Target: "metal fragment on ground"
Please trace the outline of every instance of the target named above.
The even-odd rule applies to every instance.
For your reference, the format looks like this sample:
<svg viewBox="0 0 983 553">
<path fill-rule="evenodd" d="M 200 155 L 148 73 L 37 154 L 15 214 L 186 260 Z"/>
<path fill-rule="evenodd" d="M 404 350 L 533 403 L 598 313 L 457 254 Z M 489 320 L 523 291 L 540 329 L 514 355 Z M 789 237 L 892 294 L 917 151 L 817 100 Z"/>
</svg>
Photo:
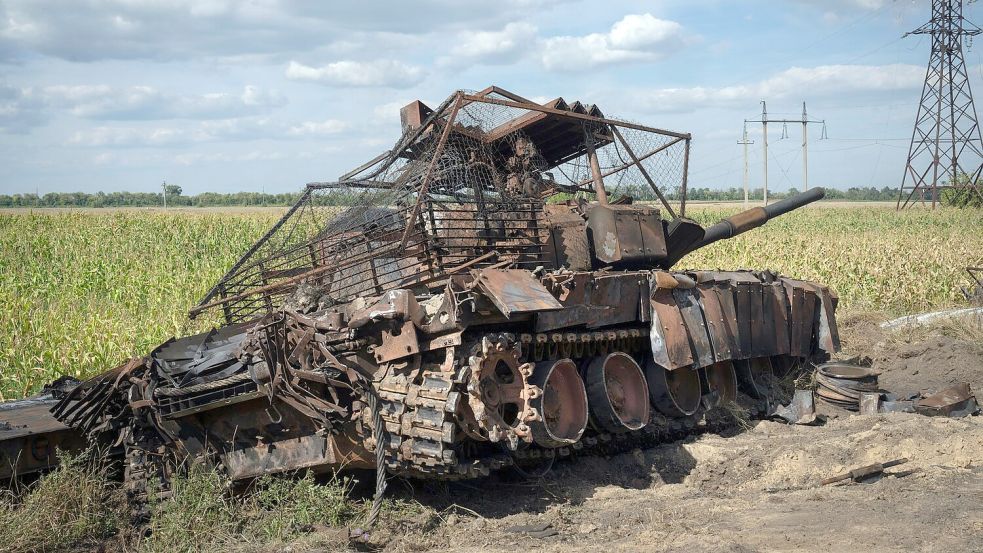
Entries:
<svg viewBox="0 0 983 553">
<path fill-rule="evenodd" d="M 819 420 L 815 409 L 814 394 L 813 390 L 803 389 L 798 389 L 795 392 L 791 403 L 787 406 L 778 406 L 771 415 L 783 420 L 790 424 L 803 425 L 811 425 L 815 423 Z"/>
<path fill-rule="evenodd" d="M 875 463 L 854 469 L 844 473 L 831 477 L 823 479 L 820 483 L 822 485 L 827 485 L 842 481 L 849 480 L 857 482 L 877 476 L 883 473 L 885 469 L 900 465 L 908 462 L 907 457 L 889 461 L 881 463 Z"/>
<path fill-rule="evenodd" d="M 861 393 L 859 405 L 859 413 L 862 415 L 878 414 L 881 401 L 881 394 L 878 392 L 866 392 Z"/>
<path fill-rule="evenodd" d="M 944 389 L 918 400 L 914 405 L 915 411 L 923 415 L 932 416 L 963 417 L 970 415 L 978 411 L 979 407 L 974 394 L 968 383 L 960 383 Z"/>
<path fill-rule="evenodd" d="M 983 307 L 969 307 L 967 308 L 956 308 L 905 316 L 881 323 L 880 328 L 888 330 L 896 330 L 904 328 L 914 328 L 944 322 L 953 322 L 983 326 Z"/>
<path fill-rule="evenodd" d="M 849 410 L 856 411 L 860 410 L 861 397 L 862 393 L 870 393 L 879 392 L 877 380 L 880 371 L 841 362 L 822 364 L 816 369 L 816 379 L 817 385 L 816 394 L 827 403 Z"/>
</svg>

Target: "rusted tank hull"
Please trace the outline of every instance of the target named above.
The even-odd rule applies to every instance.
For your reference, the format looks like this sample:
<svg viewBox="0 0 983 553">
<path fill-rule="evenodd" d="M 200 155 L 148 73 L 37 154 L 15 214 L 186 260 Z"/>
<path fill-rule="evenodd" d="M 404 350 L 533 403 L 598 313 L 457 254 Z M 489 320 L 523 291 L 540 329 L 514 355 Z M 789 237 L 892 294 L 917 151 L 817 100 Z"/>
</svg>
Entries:
<svg viewBox="0 0 983 553">
<path fill-rule="evenodd" d="M 37 398 L 0 404 L 0 482 L 8 481 L 16 477 L 31 475 L 50 468 L 58 462 L 57 454 L 58 450 L 67 451 L 77 451 L 85 447 L 85 442 L 80 433 L 56 419 L 49 410 L 58 402 L 49 396 L 42 396 Z"/>
<path fill-rule="evenodd" d="M 654 398 L 645 422 L 619 429 L 611 406 L 651 389 L 645 379 L 602 383 L 586 403 L 590 414 L 579 427 L 569 391 L 549 406 L 554 390 L 534 376 L 541 365 L 563 361 L 575 367 L 549 384 L 562 392 L 565 378 L 589 383 L 588 368 L 614 353 L 626 356 L 653 380 L 651 371 L 696 372 L 714 382 L 731 363 L 780 359 L 781 363 L 826 358 L 838 348 L 834 311 L 837 298 L 822 286 L 766 273 L 633 271 L 615 272 L 551 272 L 532 279 L 529 273 L 489 270 L 454 278 L 443 294 L 419 299 L 407 291 L 387 293 L 372 304 L 351 305 L 344 317 L 357 327 L 340 327 L 326 315 L 280 312 L 254 322 L 165 343 L 149 355 L 81 385 L 54 409 L 61 422 L 49 413 L 54 401 L 0 411 L 0 421 L 35 420 L 32 436 L 12 435 L 1 441 L 8 459 L 37 450 L 39 441 L 72 449 L 83 446 L 82 432 L 94 443 L 124 443 L 127 448 L 165 451 L 172 464 L 187 456 L 217 461 L 233 480 L 298 469 L 374 468 L 377 443 L 384 441 L 386 470 L 398 475 L 435 478 L 473 478 L 531 457 L 563 455 L 613 439 L 646 441 L 670 428 L 673 420 L 693 424 L 699 413 L 669 409 Z M 51 466 L 54 456 L 9 463 L 6 475 Z M 369 395 L 376 397 L 385 435 L 375 433 Z M 562 428 L 577 439 L 544 438 L 544 428 Z M 442 310 L 451 297 L 457 298 L 452 314 Z M 669 373 L 668 381 L 687 380 Z M 712 393 L 707 385 L 697 396 Z"/>
<path fill-rule="evenodd" d="M 219 308 L 227 325 L 200 335 L 169 340 L 146 355 L 79 384 L 41 414 L 21 404 L 0 412 L 0 419 L 33 418 L 29 434 L 0 434 L 11 468 L 41 470 L 55 461 L 41 453 L 31 466 L 18 466 L 15 453 L 69 434 L 124 459 L 127 492 L 140 504 L 153 478 L 163 483 L 190 458 L 211 462 L 237 481 L 283 471 L 370 468 L 397 475 L 426 478 L 473 478 L 503 467 L 593 448 L 637 447 L 678 436 L 704 424 L 713 407 L 751 397 L 751 411 L 770 394 L 767 377 L 775 368 L 825 358 L 838 349 L 834 294 L 825 287 L 765 272 L 677 271 L 672 268 L 691 250 L 748 230 L 823 196 L 818 188 L 768 207 L 742 213 L 706 229 L 685 217 L 685 199 L 676 213 L 655 182 L 679 187 L 684 198 L 690 135 L 606 118 L 596 106 L 557 99 L 540 105 L 492 86 L 476 94 L 456 93 L 434 111 L 417 104 L 404 111 L 404 134 L 392 149 L 332 183 L 310 183 L 296 204 L 230 268 L 189 314 Z M 661 204 L 658 209 L 603 183 L 614 174 L 620 183 L 647 183 Z"/>
</svg>

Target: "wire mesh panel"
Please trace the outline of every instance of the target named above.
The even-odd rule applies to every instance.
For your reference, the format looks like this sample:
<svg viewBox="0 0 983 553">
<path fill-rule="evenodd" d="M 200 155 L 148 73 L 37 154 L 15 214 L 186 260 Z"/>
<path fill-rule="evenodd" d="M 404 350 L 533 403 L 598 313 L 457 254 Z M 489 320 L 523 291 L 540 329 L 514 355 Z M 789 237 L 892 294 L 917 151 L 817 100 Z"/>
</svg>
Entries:
<svg viewBox="0 0 983 553">
<path fill-rule="evenodd" d="M 252 319 L 278 307 L 302 283 L 317 286 L 328 303 L 343 303 L 360 296 L 376 296 L 394 288 L 439 287 L 448 276 L 461 271 L 491 266 L 532 268 L 551 263 L 544 250 L 548 235 L 544 203 L 578 196 L 592 198 L 601 178 L 611 198 L 655 199 L 660 188 L 674 190 L 685 186 L 685 157 L 689 136 L 605 118 L 598 108 L 560 99 L 538 105 L 508 92 L 493 88 L 473 94 L 458 91 L 434 111 L 418 103 L 416 117 L 404 115 L 404 132 L 395 147 L 332 183 L 311 183 L 295 206 L 231 268 L 191 312 L 193 317 L 206 308 L 221 308 L 228 323 Z"/>
</svg>

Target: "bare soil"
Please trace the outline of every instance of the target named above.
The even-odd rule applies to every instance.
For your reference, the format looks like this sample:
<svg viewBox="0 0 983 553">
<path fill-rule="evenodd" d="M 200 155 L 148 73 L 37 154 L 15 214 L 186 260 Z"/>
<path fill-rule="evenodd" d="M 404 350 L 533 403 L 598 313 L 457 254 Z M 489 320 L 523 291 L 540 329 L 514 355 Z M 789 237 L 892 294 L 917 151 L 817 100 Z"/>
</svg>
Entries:
<svg viewBox="0 0 983 553">
<path fill-rule="evenodd" d="M 679 442 L 608 457 L 584 456 L 569 462 L 558 462 L 544 478 L 529 480 L 508 472 L 479 482 L 427 485 L 411 494 L 423 507 L 390 514 L 384 526 L 373 531 L 371 547 L 396 551 L 685 551 L 813 551 L 820 552 L 983 551 L 983 416 L 952 419 L 906 414 L 862 416 L 827 408 L 830 416 L 824 426 L 792 426 L 770 421 L 753 422 L 748 429 L 728 438 L 708 433 Z M 870 355 L 886 390 L 933 390 L 957 381 L 969 381 L 977 391 L 983 390 L 983 344 L 972 336 L 954 336 L 929 332 L 913 336 L 888 335 L 862 316 L 843 325 L 844 355 Z M 858 467 L 902 457 L 911 461 L 867 482 L 819 486 L 820 479 Z M 338 534 L 297 543 L 292 549 L 338 549 Z M 514 529 L 518 526 L 547 527 L 552 536 L 538 537 Z M 410 498 L 398 481 L 390 487 Z"/>
</svg>

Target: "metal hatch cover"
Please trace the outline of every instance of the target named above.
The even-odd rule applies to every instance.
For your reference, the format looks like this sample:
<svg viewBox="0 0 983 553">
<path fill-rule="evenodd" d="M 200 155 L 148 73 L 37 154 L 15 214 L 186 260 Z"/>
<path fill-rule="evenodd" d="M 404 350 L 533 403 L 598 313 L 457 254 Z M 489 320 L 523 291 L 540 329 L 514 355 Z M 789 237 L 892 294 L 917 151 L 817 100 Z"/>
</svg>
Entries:
<svg viewBox="0 0 983 553">
<path fill-rule="evenodd" d="M 477 276 L 477 288 L 481 290 L 506 317 L 510 318 L 514 315 L 535 312 L 563 310 L 563 306 L 529 271 L 519 270 L 483 269 Z"/>
</svg>

